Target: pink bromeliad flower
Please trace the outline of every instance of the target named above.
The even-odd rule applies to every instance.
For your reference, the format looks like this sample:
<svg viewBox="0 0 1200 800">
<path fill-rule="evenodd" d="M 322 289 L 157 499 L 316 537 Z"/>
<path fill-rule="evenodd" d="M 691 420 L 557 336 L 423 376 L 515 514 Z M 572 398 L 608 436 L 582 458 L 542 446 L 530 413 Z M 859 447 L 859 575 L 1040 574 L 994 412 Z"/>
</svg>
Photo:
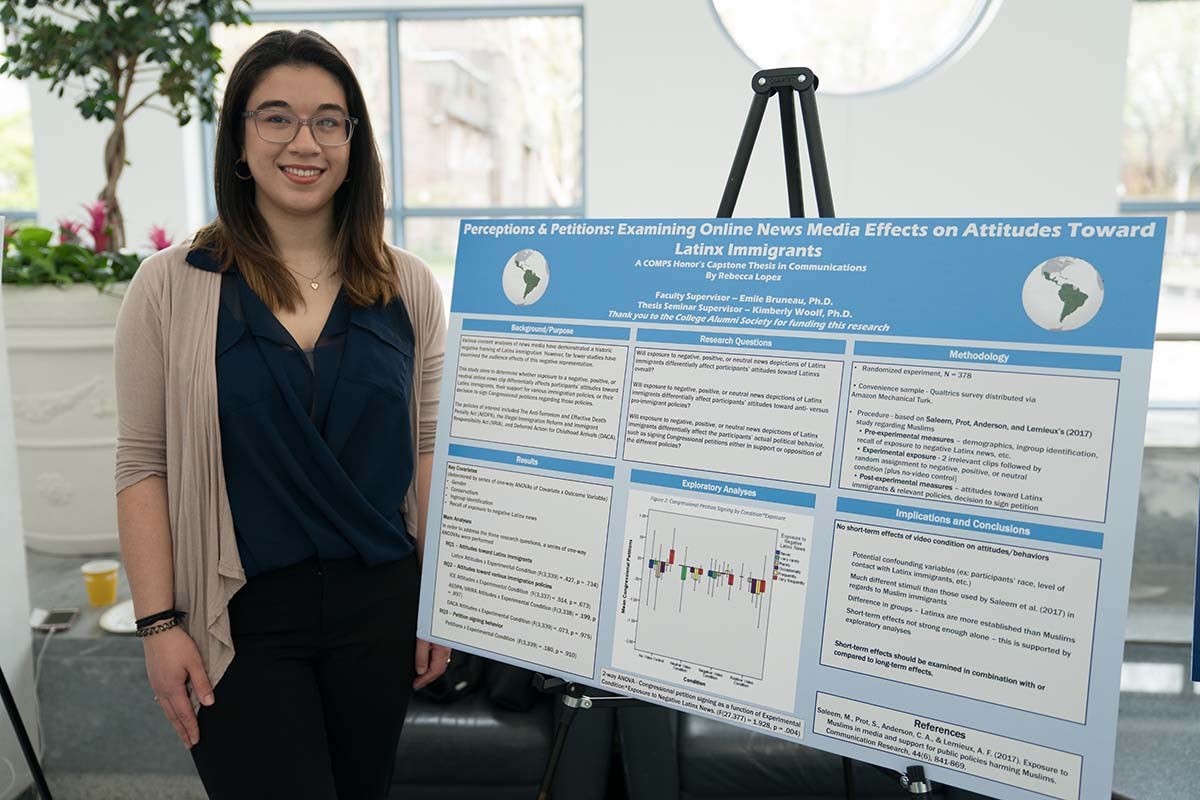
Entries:
<svg viewBox="0 0 1200 800">
<path fill-rule="evenodd" d="M 168 235 L 164 228 L 157 225 L 150 227 L 149 236 L 150 243 L 156 251 L 165 249 L 171 246 L 173 242 L 172 238 Z"/>
<path fill-rule="evenodd" d="M 80 234 L 84 225 L 80 222 L 63 218 L 58 221 L 59 231 L 59 238 L 62 243 L 70 243 L 74 244 L 80 241 Z"/>
<path fill-rule="evenodd" d="M 83 206 L 89 217 L 87 225 L 88 232 L 93 240 L 93 249 L 98 253 L 107 249 L 110 241 L 111 229 L 108 223 L 108 209 L 106 203 L 102 200 L 98 200 L 92 204 Z"/>
</svg>

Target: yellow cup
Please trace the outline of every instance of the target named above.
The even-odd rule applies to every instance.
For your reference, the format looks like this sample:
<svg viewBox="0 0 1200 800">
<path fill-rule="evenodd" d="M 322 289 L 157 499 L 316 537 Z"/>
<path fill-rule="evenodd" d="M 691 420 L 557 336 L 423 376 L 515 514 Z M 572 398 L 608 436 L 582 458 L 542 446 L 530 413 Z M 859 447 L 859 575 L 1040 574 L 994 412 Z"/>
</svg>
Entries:
<svg viewBox="0 0 1200 800">
<path fill-rule="evenodd" d="M 81 569 L 90 604 L 95 607 L 101 607 L 114 604 L 117 599 L 119 562 L 114 560 L 94 560 L 83 564 Z"/>
</svg>

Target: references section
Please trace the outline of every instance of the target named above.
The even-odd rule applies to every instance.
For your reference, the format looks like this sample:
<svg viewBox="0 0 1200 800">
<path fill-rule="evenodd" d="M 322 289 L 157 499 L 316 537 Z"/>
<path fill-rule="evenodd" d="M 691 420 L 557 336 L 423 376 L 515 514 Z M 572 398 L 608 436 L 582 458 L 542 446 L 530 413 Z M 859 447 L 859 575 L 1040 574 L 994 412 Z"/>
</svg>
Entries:
<svg viewBox="0 0 1200 800">
<path fill-rule="evenodd" d="M 459 463 L 447 463 L 441 527 L 438 543 L 432 632 L 435 636 L 562 672 L 589 677 L 593 675 L 603 561 L 612 491 L 610 486 Z"/>
<path fill-rule="evenodd" d="M 917 762 L 941 766 L 1061 800 L 1079 799 L 1083 758 L 1078 755 L 942 721 L 824 693 L 818 693 L 813 725 L 814 733 L 910 758 Z"/>
<path fill-rule="evenodd" d="M 1104 378 L 859 362 L 853 363 L 846 434 L 839 479 L 841 488 L 1102 522 L 1106 516 L 1113 437 L 1119 380 Z"/>
</svg>

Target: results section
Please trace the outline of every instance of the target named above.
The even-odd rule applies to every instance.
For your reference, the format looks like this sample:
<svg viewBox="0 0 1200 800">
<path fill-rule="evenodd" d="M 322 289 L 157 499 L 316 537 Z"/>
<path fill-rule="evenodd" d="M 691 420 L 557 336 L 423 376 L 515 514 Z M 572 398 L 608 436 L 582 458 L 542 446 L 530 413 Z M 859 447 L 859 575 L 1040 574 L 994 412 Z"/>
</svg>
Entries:
<svg viewBox="0 0 1200 800">
<path fill-rule="evenodd" d="M 447 464 L 436 571 L 435 610 L 432 625 L 433 635 L 555 670 L 588 677 L 593 676 L 603 560 L 612 490 L 609 486 L 454 462 Z"/>
</svg>

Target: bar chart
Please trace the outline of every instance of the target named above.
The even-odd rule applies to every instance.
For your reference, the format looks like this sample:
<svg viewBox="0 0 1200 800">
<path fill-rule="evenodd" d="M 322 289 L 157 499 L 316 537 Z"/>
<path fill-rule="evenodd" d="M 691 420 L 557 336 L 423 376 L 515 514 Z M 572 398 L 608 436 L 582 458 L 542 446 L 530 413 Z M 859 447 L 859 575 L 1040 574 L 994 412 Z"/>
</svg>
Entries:
<svg viewBox="0 0 1200 800">
<path fill-rule="evenodd" d="M 777 528 L 656 509 L 647 512 L 641 582 L 634 647 L 637 651 L 756 679 L 763 676 L 774 583 L 777 577 L 780 555 Z"/>
</svg>

